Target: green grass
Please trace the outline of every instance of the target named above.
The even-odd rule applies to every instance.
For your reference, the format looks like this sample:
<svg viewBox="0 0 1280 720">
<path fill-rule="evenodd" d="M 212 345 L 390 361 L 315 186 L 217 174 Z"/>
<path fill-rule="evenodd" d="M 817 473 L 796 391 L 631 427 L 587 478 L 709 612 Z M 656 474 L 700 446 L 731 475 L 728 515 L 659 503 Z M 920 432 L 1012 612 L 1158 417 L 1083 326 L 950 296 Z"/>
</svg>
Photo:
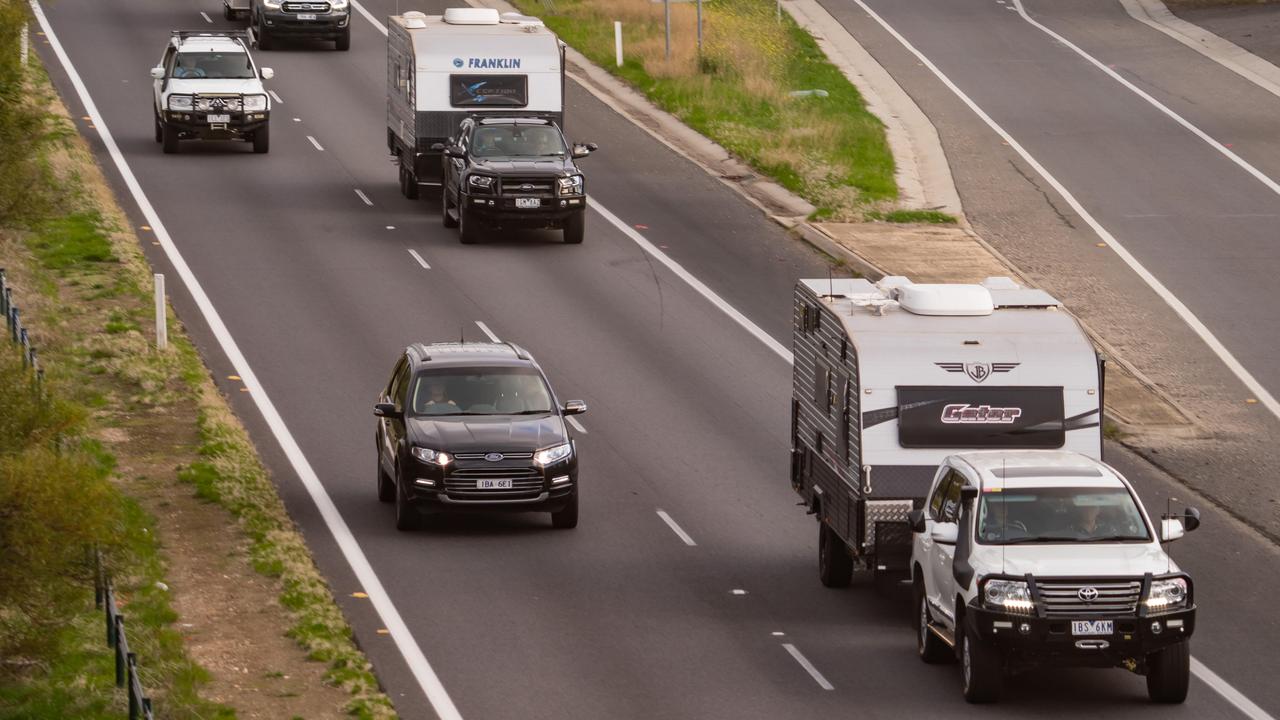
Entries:
<svg viewBox="0 0 1280 720">
<path fill-rule="evenodd" d="M 858 90 L 827 59 L 812 37 L 785 15 L 780 23 L 775 18 L 772 0 L 738 0 L 705 5 L 705 44 L 701 58 L 693 51 L 688 6 L 675 6 L 673 12 L 679 14 L 673 41 L 679 48 L 673 60 L 666 60 L 662 50 L 661 6 L 642 0 L 561 0 L 549 14 L 537 0 L 516 0 L 522 11 L 540 16 L 561 38 L 595 62 L 642 91 L 655 103 L 817 207 L 822 218 L 858 219 L 864 211 L 892 204 L 897 198 L 893 161 L 881 122 L 869 113 Z M 613 19 L 623 19 L 627 56 L 621 69 L 614 64 Z M 791 98 L 790 90 L 826 89 L 828 97 Z"/>
<path fill-rule="evenodd" d="M 885 211 L 873 210 L 865 213 L 865 219 L 872 221 L 905 224 L 917 223 L 926 224 L 956 224 L 957 220 L 954 216 L 940 211 L 932 210 L 915 210 L 904 209 Z"/>
<path fill-rule="evenodd" d="M 37 232 L 29 245 L 45 268 L 53 270 L 63 270 L 80 267 L 92 263 L 117 263 L 118 259 L 113 252 L 109 238 L 102 231 L 102 221 L 97 211 L 78 213 L 50 219 L 40 224 Z"/>
</svg>

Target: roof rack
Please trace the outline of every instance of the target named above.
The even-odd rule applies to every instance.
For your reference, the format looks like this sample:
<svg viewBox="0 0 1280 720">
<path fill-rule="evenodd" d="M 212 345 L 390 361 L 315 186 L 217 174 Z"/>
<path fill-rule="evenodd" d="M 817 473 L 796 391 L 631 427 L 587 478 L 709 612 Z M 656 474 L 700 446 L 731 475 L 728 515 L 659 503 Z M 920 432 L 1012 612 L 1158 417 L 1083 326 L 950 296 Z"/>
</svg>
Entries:
<svg viewBox="0 0 1280 720">
<path fill-rule="evenodd" d="M 410 345 L 408 349 L 412 352 L 414 352 L 419 355 L 421 360 L 425 361 L 429 361 L 432 359 L 426 348 L 425 344 L 420 342 Z"/>
<path fill-rule="evenodd" d="M 532 358 L 526 350 L 519 346 L 509 341 L 503 343 L 511 348 L 516 355 L 517 358 L 523 360 L 532 360 Z"/>
<path fill-rule="evenodd" d="M 236 39 L 249 40 L 249 31 L 242 29 L 212 30 L 180 30 L 176 29 L 171 31 L 171 36 L 186 40 L 185 39 L 193 37 L 226 37 Z"/>
</svg>

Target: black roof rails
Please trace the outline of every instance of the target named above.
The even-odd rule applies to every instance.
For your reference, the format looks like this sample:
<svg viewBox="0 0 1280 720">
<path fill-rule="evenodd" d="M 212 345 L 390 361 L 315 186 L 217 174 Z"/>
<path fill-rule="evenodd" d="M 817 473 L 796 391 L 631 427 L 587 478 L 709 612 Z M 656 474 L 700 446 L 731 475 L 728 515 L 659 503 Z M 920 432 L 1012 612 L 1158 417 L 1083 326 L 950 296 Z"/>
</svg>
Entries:
<svg viewBox="0 0 1280 720">
<path fill-rule="evenodd" d="M 211 37 L 226 37 L 249 40 L 249 34 L 247 30 L 241 29 L 211 30 L 181 30 L 175 29 L 171 31 L 171 36 L 175 36 L 181 39 L 204 36 Z"/>
<path fill-rule="evenodd" d="M 419 342 L 420 343 L 415 343 L 409 346 L 408 350 L 411 352 L 415 352 L 419 355 L 421 360 L 425 361 L 429 361 L 432 359 L 424 344 Z"/>
<path fill-rule="evenodd" d="M 521 347 L 509 341 L 503 343 L 511 348 L 516 355 L 517 358 L 523 360 L 532 360 L 532 357 Z"/>
</svg>

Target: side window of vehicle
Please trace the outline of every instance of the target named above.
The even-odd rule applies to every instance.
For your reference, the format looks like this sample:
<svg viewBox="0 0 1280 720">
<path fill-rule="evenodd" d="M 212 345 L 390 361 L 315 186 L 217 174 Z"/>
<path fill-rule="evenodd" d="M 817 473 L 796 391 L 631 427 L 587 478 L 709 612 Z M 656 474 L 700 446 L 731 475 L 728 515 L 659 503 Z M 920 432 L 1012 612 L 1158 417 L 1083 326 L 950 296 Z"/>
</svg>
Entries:
<svg viewBox="0 0 1280 720">
<path fill-rule="evenodd" d="M 939 521 L 942 513 L 943 502 L 949 486 L 951 482 L 954 471 L 948 471 L 938 483 L 933 493 L 930 498 L 929 507 L 929 515 L 932 520 Z"/>
<path fill-rule="evenodd" d="M 951 477 L 942 505 L 941 522 L 958 522 L 961 500 L 961 491 L 967 480 L 958 472 L 953 470 L 949 473 Z"/>
<path fill-rule="evenodd" d="M 408 364 L 406 358 L 402 356 L 395 367 L 392 377 L 386 390 L 386 393 L 390 401 L 395 404 L 398 409 L 402 409 L 402 399 L 404 382 L 407 375 Z"/>
<path fill-rule="evenodd" d="M 171 45 L 166 50 L 161 64 L 165 68 L 166 76 L 172 75 L 172 69 L 176 52 L 175 48 Z"/>
</svg>

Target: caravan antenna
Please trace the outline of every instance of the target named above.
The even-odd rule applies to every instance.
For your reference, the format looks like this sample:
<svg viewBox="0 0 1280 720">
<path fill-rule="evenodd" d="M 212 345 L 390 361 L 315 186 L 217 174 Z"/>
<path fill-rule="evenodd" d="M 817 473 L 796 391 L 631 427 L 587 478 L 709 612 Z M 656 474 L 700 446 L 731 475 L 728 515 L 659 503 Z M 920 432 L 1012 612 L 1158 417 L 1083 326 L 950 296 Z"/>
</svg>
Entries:
<svg viewBox="0 0 1280 720">
<path fill-rule="evenodd" d="M 460 344 L 465 344 L 465 324 L 460 324 Z"/>
</svg>

